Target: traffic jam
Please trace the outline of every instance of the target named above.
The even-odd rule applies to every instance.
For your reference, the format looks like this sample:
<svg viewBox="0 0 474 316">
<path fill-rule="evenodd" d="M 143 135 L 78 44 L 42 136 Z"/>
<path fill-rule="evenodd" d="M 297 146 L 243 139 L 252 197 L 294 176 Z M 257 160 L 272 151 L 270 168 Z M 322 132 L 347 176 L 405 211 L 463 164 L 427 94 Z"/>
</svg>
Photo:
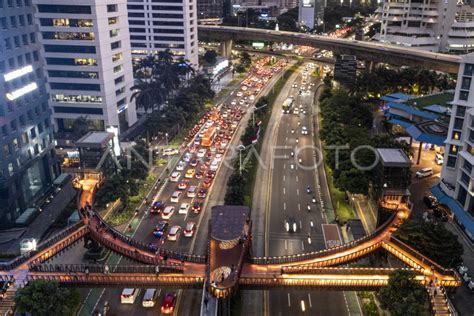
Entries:
<svg viewBox="0 0 474 316">
<path fill-rule="evenodd" d="M 281 59 L 270 65 L 271 57 L 258 58 L 255 62 L 251 72 L 229 99 L 229 104 L 223 104 L 208 111 L 190 131 L 185 139 L 187 148 L 173 170 L 169 170 L 170 174 L 167 182 L 161 193 L 151 204 L 148 211 L 152 216 L 150 220 L 158 220 L 151 233 L 151 238 L 146 240 L 151 247 L 160 248 L 165 242 L 168 248 L 186 250 L 188 243 L 180 240 L 185 239 L 191 240 L 197 230 L 199 215 L 203 210 L 207 198 L 230 143 L 246 110 L 256 99 L 259 93 L 272 77 L 286 65 L 286 60 Z M 166 156 L 179 153 L 172 149 L 165 149 Z M 164 194 L 165 190 L 169 194 Z"/>
</svg>

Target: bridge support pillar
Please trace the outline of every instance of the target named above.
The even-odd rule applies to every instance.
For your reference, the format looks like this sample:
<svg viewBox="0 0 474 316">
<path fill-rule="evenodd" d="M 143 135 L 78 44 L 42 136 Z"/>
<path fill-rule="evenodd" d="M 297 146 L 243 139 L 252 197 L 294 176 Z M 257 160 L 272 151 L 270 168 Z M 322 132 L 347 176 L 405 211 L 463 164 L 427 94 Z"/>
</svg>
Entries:
<svg viewBox="0 0 474 316">
<path fill-rule="evenodd" d="M 225 40 L 221 41 L 220 46 L 220 51 L 222 56 L 225 57 L 230 57 L 231 55 L 233 42 L 230 38 L 229 40 Z"/>
</svg>

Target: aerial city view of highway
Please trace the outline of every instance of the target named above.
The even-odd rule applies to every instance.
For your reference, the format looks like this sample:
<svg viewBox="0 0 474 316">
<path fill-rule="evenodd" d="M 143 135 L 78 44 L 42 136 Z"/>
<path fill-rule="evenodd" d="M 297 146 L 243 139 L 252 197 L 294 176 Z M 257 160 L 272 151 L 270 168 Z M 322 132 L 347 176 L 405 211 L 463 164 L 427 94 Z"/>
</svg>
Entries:
<svg viewBox="0 0 474 316">
<path fill-rule="evenodd" d="M 474 72 L 473 1 L 313 0 L 286 1 L 162 0 L 72 2 L 68 0 L 0 0 L 0 130 L 0 316 L 19 315 L 45 316 L 154 315 L 228 316 L 247 315 L 383 315 L 402 316 L 435 315 L 474 315 L 474 107 L 471 83 Z"/>
</svg>

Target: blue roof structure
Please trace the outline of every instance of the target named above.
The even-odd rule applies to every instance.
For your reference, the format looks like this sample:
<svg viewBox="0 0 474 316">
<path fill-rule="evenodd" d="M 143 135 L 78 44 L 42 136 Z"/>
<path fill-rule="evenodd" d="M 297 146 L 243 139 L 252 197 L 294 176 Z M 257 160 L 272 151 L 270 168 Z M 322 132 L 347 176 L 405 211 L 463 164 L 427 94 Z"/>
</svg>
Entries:
<svg viewBox="0 0 474 316">
<path fill-rule="evenodd" d="M 393 94 L 389 94 L 388 96 L 394 98 L 407 101 L 408 100 L 410 100 L 416 97 L 402 93 L 391 93 Z"/>
<path fill-rule="evenodd" d="M 443 146 L 445 141 L 447 137 L 446 135 L 441 135 L 429 134 L 423 131 L 416 125 L 411 125 L 410 127 L 406 128 L 406 132 L 417 141 L 427 143 L 434 144 L 439 146 Z"/>
<path fill-rule="evenodd" d="M 389 96 L 385 95 L 379 98 L 379 99 L 383 101 L 390 102 L 396 102 L 400 99 L 393 98 Z"/>
<path fill-rule="evenodd" d="M 430 120 L 434 121 L 434 120 L 438 119 L 438 115 L 429 112 L 423 111 L 411 106 L 405 104 L 397 103 L 390 103 L 387 105 L 391 108 L 397 109 L 406 112 L 406 113 Z"/>
<path fill-rule="evenodd" d="M 439 186 L 440 185 L 436 185 L 430 189 L 431 191 L 438 200 L 438 202 L 447 205 L 451 210 L 454 214 L 457 222 L 461 224 L 466 232 L 469 236 L 471 240 L 474 240 L 474 219 L 465 211 L 463 209 L 455 200 L 444 193 Z"/>
<path fill-rule="evenodd" d="M 423 109 L 428 111 L 437 113 L 442 114 L 450 114 L 451 110 L 448 108 L 437 104 L 433 104 L 425 107 Z"/>
<path fill-rule="evenodd" d="M 406 129 L 413 125 L 412 124 L 412 123 L 402 120 L 394 118 L 393 118 L 389 120 L 388 123 L 395 124 L 399 125 Z"/>
</svg>

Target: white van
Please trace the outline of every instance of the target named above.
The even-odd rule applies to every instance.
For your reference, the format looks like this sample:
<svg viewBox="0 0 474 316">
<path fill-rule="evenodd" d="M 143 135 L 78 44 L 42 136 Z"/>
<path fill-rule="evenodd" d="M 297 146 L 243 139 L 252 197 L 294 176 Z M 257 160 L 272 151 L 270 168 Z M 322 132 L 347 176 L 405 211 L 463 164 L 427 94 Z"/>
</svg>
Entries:
<svg viewBox="0 0 474 316">
<path fill-rule="evenodd" d="M 415 174 L 417 178 L 423 178 L 428 177 L 432 175 L 433 175 L 433 169 L 431 168 L 423 168 L 416 172 L 416 174 Z"/>
<path fill-rule="evenodd" d="M 218 162 L 217 160 L 213 160 L 211 163 L 210 168 L 211 171 L 216 171 L 218 168 Z"/>
<path fill-rule="evenodd" d="M 178 149 L 174 148 L 167 148 L 163 150 L 163 156 L 167 156 L 176 155 L 179 153 Z"/>
<path fill-rule="evenodd" d="M 444 156 L 442 154 L 438 153 L 436 153 L 435 158 L 435 163 L 438 165 L 442 165 L 444 162 Z"/>
<path fill-rule="evenodd" d="M 142 302 L 142 306 L 146 308 L 150 308 L 154 307 L 159 294 L 159 293 L 160 292 L 155 289 L 147 289 L 145 292 Z"/>
<path fill-rule="evenodd" d="M 128 288 L 124 288 L 121 294 L 121 303 L 124 304 L 134 304 L 135 301 L 141 290 L 140 289 Z"/>
<path fill-rule="evenodd" d="M 174 203 L 178 203 L 180 198 L 181 198 L 182 192 L 180 191 L 174 191 L 171 197 L 171 202 Z"/>
</svg>

